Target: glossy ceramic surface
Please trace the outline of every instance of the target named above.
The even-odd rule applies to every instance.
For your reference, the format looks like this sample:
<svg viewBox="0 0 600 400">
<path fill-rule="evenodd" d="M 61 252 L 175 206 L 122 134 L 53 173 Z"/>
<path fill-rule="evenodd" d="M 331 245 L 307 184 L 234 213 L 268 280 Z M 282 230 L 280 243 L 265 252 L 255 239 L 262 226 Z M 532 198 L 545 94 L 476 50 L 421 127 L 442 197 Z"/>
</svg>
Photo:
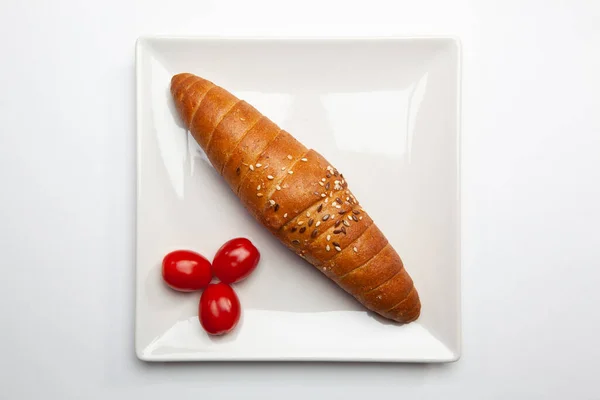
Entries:
<svg viewBox="0 0 600 400">
<path fill-rule="evenodd" d="M 456 40 L 445 38 L 327 39 L 234 39 L 230 38 L 141 38 L 137 45 L 137 115 L 138 157 L 136 345 L 137 356 L 147 361 L 202 360 L 317 360 L 441 362 L 456 360 L 460 354 L 460 249 L 459 132 L 460 50 Z M 352 190 L 400 254 L 414 280 L 423 302 L 420 320 L 402 327 L 373 315 L 307 263 L 290 252 L 250 217 L 179 122 L 169 92 L 170 77 L 178 72 L 191 72 L 209 79 L 245 99 L 308 146 L 316 149 L 344 174 Z M 212 338 L 203 333 L 197 318 L 199 293 L 183 294 L 168 289 L 161 281 L 160 266 L 162 256 L 173 249 L 186 248 L 198 251 L 210 259 L 224 242 L 238 235 L 250 238 L 261 251 L 261 262 L 252 276 L 235 286 L 242 305 L 242 318 L 236 330 L 225 337 Z"/>
</svg>

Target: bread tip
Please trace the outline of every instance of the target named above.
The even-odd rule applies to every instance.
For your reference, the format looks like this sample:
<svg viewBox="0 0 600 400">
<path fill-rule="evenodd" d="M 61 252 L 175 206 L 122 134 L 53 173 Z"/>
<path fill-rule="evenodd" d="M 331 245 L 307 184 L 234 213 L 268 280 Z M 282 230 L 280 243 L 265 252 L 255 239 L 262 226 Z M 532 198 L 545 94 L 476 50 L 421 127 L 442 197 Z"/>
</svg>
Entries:
<svg viewBox="0 0 600 400">
<path fill-rule="evenodd" d="M 172 76 L 170 88 L 171 88 L 171 93 L 174 93 L 178 85 L 184 81 L 186 79 L 193 75 L 194 74 L 188 73 L 180 73 Z"/>
<path fill-rule="evenodd" d="M 413 308 L 413 309 L 408 312 L 404 317 L 404 319 L 403 323 L 406 324 L 416 321 L 420 316 L 421 312 L 421 304 L 420 299 L 416 299 L 416 304 Z"/>
</svg>

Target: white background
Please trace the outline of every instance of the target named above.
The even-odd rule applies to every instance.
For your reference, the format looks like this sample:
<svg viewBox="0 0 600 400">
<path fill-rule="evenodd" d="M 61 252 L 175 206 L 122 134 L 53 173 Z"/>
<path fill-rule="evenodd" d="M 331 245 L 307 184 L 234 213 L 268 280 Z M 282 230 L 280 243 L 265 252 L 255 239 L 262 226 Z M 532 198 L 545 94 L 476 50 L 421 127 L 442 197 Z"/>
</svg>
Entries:
<svg viewBox="0 0 600 400">
<path fill-rule="evenodd" d="M 323 0 L 283 1 L 97 1 L 7 1 L 0 3 L 0 257 L 3 284 L 0 297 L 0 399 L 145 399 L 312 398 L 501 399 L 599 399 L 600 347 L 600 4 L 596 1 L 406 1 L 328 2 Z M 332 35 L 451 34 L 463 39 L 462 187 L 463 213 L 463 357 L 451 365 L 308 364 L 147 364 L 135 359 L 133 345 L 135 161 L 134 43 L 139 34 Z"/>
</svg>

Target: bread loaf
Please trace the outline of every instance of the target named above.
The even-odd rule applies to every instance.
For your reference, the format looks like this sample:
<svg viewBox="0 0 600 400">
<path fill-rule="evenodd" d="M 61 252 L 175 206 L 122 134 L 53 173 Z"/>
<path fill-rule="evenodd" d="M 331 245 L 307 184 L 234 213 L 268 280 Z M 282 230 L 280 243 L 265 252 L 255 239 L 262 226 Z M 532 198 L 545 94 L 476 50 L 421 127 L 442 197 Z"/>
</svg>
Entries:
<svg viewBox="0 0 600 400">
<path fill-rule="evenodd" d="M 188 73 L 174 75 L 171 82 L 171 92 L 179 115 L 214 167 L 223 177 L 248 211 L 290 249 L 313 265 L 369 309 L 391 320 L 407 323 L 418 318 L 421 306 L 418 294 L 399 256 L 350 190 L 344 176 L 316 151 L 307 148 L 249 104 L 209 81 Z"/>
</svg>

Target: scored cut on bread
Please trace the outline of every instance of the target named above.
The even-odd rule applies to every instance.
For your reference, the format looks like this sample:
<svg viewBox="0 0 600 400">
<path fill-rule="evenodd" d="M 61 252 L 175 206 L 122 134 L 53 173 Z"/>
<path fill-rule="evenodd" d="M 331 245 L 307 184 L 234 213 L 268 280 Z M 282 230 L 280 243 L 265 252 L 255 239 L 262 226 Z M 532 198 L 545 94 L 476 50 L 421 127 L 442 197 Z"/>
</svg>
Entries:
<svg viewBox="0 0 600 400">
<path fill-rule="evenodd" d="M 171 81 L 171 93 L 179 115 L 214 167 L 223 177 L 248 211 L 285 245 L 317 268 L 367 308 L 386 318 L 403 323 L 414 321 L 420 316 L 421 305 L 417 290 L 400 257 L 350 190 L 344 176 L 316 151 L 306 147 L 249 104 L 209 81 L 189 73 L 174 75 Z"/>
</svg>

